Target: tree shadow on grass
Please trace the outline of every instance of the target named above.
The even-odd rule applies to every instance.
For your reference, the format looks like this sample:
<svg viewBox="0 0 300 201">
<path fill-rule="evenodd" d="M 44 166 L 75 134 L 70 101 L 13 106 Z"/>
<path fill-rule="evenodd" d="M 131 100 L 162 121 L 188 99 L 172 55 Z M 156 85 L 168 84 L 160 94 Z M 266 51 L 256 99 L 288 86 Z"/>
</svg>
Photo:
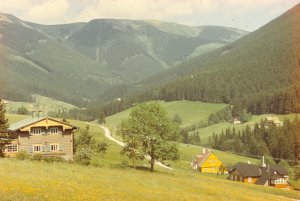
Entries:
<svg viewBox="0 0 300 201">
<path fill-rule="evenodd" d="M 174 175 L 174 172 L 172 171 L 165 171 L 158 169 L 154 169 L 154 172 L 151 172 L 151 168 L 150 167 L 142 166 L 136 166 L 135 168 L 131 165 L 128 166 L 128 167 L 135 170 L 139 171 L 152 173 L 157 174 L 172 175 Z"/>
</svg>

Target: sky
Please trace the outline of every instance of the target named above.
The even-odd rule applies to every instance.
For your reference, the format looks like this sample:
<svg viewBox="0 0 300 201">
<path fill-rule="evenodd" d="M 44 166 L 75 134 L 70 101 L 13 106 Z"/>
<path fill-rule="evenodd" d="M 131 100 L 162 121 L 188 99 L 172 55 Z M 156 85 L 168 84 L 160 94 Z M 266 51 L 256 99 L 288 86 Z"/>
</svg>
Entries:
<svg viewBox="0 0 300 201">
<path fill-rule="evenodd" d="M 283 13 L 297 4 L 300 0 L 0 0 L 0 12 L 12 14 L 23 20 L 43 24 L 62 24 L 76 22 L 87 22 L 93 19 L 98 18 L 129 19 L 139 20 L 150 19 L 172 22 L 194 26 L 209 25 L 218 25 L 242 29 L 249 31 L 253 31 L 257 29 Z"/>
</svg>

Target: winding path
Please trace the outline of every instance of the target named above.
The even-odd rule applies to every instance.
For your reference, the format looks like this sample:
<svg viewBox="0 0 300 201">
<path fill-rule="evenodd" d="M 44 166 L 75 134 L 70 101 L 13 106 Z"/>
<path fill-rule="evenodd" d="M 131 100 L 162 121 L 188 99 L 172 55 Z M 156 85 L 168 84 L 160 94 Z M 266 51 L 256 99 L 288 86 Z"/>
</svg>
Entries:
<svg viewBox="0 0 300 201">
<path fill-rule="evenodd" d="M 125 146 L 125 143 L 116 139 L 113 137 L 112 136 L 108 128 L 104 126 L 103 126 L 93 123 L 86 122 L 89 124 L 97 126 L 103 129 L 104 131 L 105 137 L 114 142 L 123 147 Z M 174 170 L 174 169 L 165 165 L 158 161 L 156 161 L 155 164 L 156 165 L 169 170 Z M 145 154 L 145 158 L 148 160 L 150 160 L 150 156 L 146 155 Z"/>
</svg>

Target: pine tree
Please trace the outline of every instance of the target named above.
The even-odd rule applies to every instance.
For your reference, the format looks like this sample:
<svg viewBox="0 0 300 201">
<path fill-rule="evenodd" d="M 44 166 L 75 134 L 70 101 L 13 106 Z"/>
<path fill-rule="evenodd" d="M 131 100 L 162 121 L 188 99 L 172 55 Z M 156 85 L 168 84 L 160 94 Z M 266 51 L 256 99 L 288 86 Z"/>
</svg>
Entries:
<svg viewBox="0 0 300 201">
<path fill-rule="evenodd" d="M 8 120 L 5 116 L 5 106 L 1 98 L 0 100 L 0 156 L 3 156 L 3 151 L 5 146 L 7 142 L 8 141 L 4 138 L 7 138 L 8 134 L 7 135 L 8 126 L 9 128 Z"/>
</svg>

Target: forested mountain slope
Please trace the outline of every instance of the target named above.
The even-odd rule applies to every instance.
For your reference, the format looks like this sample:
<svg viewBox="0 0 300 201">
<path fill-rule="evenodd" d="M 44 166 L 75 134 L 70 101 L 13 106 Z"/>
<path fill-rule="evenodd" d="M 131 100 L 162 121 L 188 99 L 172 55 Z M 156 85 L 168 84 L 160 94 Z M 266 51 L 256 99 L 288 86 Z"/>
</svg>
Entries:
<svg viewBox="0 0 300 201">
<path fill-rule="evenodd" d="M 84 105 L 89 102 L 103 99 L 103 92 L 110 87 L 127 84 L 131 85 L 144 78 L 168 68 L 189 58 L 217 48 L 235 40 L 246 34 L 247 32 L 231 28 L 210 26 L 198 27 L 193 27 L 157 21 L 143 21 L 98 19 L 85 23 L 77 23 L 61 25 L 41 25 L 23 21 L 10 14 L 0 14 L 0 43 L 1 47 L 0 67 L 3 73 L 0 80 L 3 84 L 0 94 L 3 98 L 20 101 L 29 100 L 32 94 L 38 94 L 58 99 L 78 105 Z M 6 74 L 11 76 L 3 76 Z"/>
<path fill-rule="evenodd" d="M 87 57 L 69 48 L 57 41 L 34 29 L 22 21 L 10 15 L 0 14 L 0 53 L 1 85 L 0 96 L 7 99 L 14 100 L 29 100 L 31 94 L 40 94 L 45 96 L 52 97 L 68 102 L 71 102 L 80 105 L 82 102 L 97 99 L 99 93 L 112 83 L 116 83 L 119 79 L 118 76 L 110 72 L 107 68 L 102 66 L 98 63 Z"/>
<path fill-rule="evenodd" d="M 299 112 L 300 94 L 300 10 L 300 4 L 299 4 L 281 16 L 254 32 L 236 41 L 210 53 L 192 59 L 180 65 L 176 68 L 164 72 L 147 80 L 147 82 L 154 83 L 159 83 L 160 86 L 144 87 L 127 96 L 122 103 L 118 103 L 120 108 L 124 107 L 138 101 L 157 99 L 170 101 L 183 99 L 192 100 L 198 100 L 208 102 L 219 102 L 230 103 L 240 108 L 246 108 L 254 114 L 258 114 L 267 112 L 282 113 Z M 111 104 L 108 108 L 113 105 L 113 110 L 117 109 L 116 104 Z"/>
<path fill-rule="evenodd" d="M 31 25 L 46 34 L 62 41 L 70 47 L 121 75 L 129 82 L 136 82 L 155 73 L 159 72 L 192 57 L 199 55 L 217 48 L 229 43 L 247 34 L 247 32 L 240 30 L 226 27 L 212 26 L 193 27 L 171 23 L 157 21 L 106 19 L 94 19 L 87 23 L 78 23 L 66 25 L 52 25 L 54 26 L 31 24 Z"/>
</svg>

